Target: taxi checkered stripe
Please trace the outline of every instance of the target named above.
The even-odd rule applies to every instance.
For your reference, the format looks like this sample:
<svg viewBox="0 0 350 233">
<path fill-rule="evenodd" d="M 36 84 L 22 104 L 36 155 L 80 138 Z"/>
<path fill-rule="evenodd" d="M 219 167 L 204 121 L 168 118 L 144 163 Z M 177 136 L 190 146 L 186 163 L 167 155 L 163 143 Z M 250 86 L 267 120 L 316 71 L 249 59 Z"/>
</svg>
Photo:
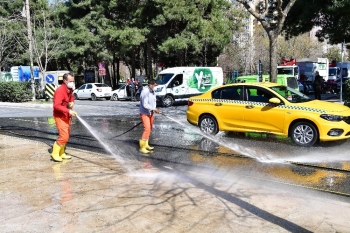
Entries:
<svg viewBox="0 0 350 233">
<path fill-rule="evenodd" d="M 196 102 L 215 102 L 228 103 L 247 104 L 263 106 L 271 105 L 270 104 L 262 102 L 257 102 L 247 101 L 237 100 L 219 99 L 191 99 L 191 101 Z M 294 110 L 298 110 L 305 111 L 322 113 L 326 113 L 326 111 L 314 108 L 299 106 L 292 106 L 280 105 L 276 107 L 278 108 L 282 108 Z"/>
<path fill-rule="evenodd" d="M 314 108 L 305 107 L 299 106 L 284 106 L 284 108 L 289 109 L 293 109 L 300 110 L 309 111 L 313 112 L 326 113 L 326 111 Z"/>
</svg>

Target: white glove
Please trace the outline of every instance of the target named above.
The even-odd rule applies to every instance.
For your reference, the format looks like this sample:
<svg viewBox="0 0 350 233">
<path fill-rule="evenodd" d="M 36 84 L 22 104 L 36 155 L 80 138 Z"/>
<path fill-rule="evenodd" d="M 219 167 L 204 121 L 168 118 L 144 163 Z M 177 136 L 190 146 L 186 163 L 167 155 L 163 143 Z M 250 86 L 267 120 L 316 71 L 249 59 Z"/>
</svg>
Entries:
<svg viewBox="0 0 350 233">
<path fill-rule="evenodd" d="M 74 102 L 69 102 L 68 104 L 68 108 L 71 109 L 73 109 L 74 105 Z"/>
<path fill-rule="evenodd" d="M 69 114 L 72 116 L 77 116 L 77 112 L 73 111 L 74 110 L 69 110 Z"/>
</svg>

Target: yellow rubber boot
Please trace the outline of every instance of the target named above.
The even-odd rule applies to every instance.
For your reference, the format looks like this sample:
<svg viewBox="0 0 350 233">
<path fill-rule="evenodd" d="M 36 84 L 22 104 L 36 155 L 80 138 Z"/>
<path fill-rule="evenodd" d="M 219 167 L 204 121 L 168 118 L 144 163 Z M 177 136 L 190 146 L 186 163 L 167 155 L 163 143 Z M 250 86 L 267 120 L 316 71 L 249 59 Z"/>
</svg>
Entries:
<svg viewBox="0 0 350 233">
<path fill-rule="evenodd" d="M 148 150 L 154 150 L 154 147 L 149 146 L 148 141 L 147 139 L 146 142 L 146 147 L 144 147 Z"/>
<path fill-rule="evenodd" d="M 53 146 L 51 155 L 52 159 L 56 162 L 62 162 L 62 158 L 60 157 L 59 153 L 61 149 L 61 146 L 60 146 L 55 142 Z"/>
<path fill-rule="evenodd" d="M 65 145 L 63 145 L 63 147 L 62 145 L 59 153 L 59 156 L 63 159 L 71 159 L 71 156 L 68 156 L 65 152 Z"/>
<path fill-rule="evenodd" d="M 141 140 L 139 140 L 140 150 L 139 151 L 146 154 L 150 153 L 150 151 L 146 149 L 146 140 L 139 139 Z"/>
</svg>

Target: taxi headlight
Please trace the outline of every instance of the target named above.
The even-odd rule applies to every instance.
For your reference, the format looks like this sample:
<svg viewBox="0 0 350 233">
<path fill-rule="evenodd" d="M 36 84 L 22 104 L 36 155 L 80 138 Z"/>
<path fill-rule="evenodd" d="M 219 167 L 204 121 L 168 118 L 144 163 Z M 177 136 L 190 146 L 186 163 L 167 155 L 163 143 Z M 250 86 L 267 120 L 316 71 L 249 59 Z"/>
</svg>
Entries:
<svg viewBox="0 0 350 233">
<path fill-rule="evenodd" d="M 156 92 L 161 92 L 163 88 L 164 87 L 158 87 L 156 90 Z"/>
<path fill-rule="evenodd" d="M 328 121 L 336 121 L 338 122 L 343 120 L 343 116 L 334 115 L 328 114 L 324 114 L 320 115 L 320 117 Z"/>
</svg>

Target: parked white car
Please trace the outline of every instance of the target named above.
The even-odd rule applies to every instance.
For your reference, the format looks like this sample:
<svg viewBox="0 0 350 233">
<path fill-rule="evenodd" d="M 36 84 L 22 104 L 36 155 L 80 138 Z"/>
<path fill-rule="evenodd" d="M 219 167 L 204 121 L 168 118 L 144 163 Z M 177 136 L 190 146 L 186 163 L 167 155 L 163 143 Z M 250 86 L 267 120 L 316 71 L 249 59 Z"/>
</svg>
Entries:
<svg viewBox="0 0 350 233">
<path fill-rule="evenodd" d="M 130 92 L 127 90 L 127 86 L 125 84 L 121 84 L 120 88 L 117 89 L 113 91 L 111 95 L 112 97 L 111 99 L 115 101 L 118 100 L 131 100 Z M 138 102 L 140 98 L 140 92 L 138 89 L 135 94 L 135 97 Z M 144 82 L 143 87 L 147 86 L 146 82 L 145 84 Z"/>
<path fill-rule="evenodd" d="M 74 91 L 73 93 L 76 100 L 81 99 L 90 99 L 93 101 L 97 100 L 99 98 L 105 98 L 106 100 L 110 100 L 112 91 L 112 88 L 106 84 L 102 83 L 86 83 L 88 84 L 84 84 Z"/>
</svg>

